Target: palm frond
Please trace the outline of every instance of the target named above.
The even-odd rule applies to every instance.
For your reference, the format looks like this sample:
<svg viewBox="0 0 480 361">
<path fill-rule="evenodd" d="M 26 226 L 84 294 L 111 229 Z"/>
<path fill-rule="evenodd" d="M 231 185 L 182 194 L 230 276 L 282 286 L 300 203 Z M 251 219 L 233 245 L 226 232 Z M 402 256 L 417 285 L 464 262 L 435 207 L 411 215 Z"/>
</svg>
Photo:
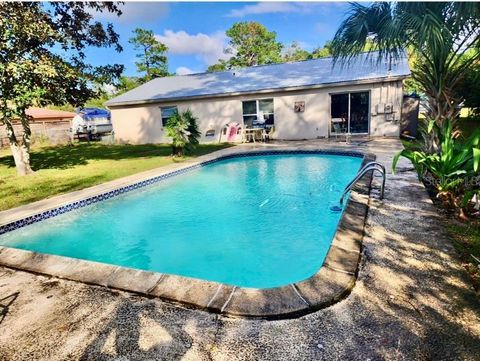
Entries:
<svg viewBox="0 0 480 361">
<path fill-rule="evenodd" d="M 440 123 L 447 118 L 454 118 L 458 112 L 457 107 L 465 96 L 456 90 L 462 82 L 471 67 L 480 60 L 480 5 L 476 3 L 452 2 L 375 2 L 369 5 L 354 3 L 350 4 L 350 10 L 335 35 L 332 45 L 332 50 L 335 60 L 334 64 L 340 63 L 344 66 L 348 65 L 354 56 L 366 51 L 369 57 L 376 57 L 378 62 L 385 61 L 392 62 L 405 54 L 405 49 L 415 54 L 415 58 L 412 76 L 422 87 L 429 100 L 429 116 Z"/>
</svg>

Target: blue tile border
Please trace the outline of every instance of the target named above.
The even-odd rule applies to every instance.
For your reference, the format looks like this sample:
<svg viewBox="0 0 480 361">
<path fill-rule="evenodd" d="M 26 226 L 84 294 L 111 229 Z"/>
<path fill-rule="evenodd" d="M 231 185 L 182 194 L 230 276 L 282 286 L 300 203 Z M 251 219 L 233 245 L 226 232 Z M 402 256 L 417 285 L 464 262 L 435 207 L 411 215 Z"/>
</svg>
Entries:
<svg viewBox="0 0 480 361">
<path fill-rule="evenodd" d="M 302 150 L 272 150 L 245 152 L 234 153 L 223 155 L 213 159 L 204 161 L 187 167 L 176 170 L 138 182 L 103 193 L 64 205 L 18 220 L 0 226 L 0 235 L 62 214 L 91 205 L 134 190 L 153 184 L 160 182 L 171 177 L 185 173 L 222 160 L 237 158 L 287 154 L 320 154 L 359 157 L 363 158 L 364 154 L 359 152 L 355 152 L 331 150 Z"/>
</svg>

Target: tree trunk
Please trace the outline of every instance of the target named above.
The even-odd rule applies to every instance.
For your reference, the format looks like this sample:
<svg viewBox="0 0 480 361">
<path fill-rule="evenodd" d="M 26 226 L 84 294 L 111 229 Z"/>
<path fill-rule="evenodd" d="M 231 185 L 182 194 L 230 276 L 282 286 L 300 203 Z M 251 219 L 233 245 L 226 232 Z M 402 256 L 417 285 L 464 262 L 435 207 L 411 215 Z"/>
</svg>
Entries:
<svg viewBox="0 0 480 361">
<path fill-rule="evenodd" d="M 175 157 L 182 157 L 184 154 L 184 147 L 179 147 L 172 145 L 172 156 Z"/>
<path fill-rule="evenodd" d="M 426 93 L 428 100 L 427 119 L 434 120 L 439 127 L 442 127 L 447 119 L 451 120 L 452 124 L 456 125 L 456 121 L 459 114 L 459 106 L 461 103 L 461 99 L 458 99 L 450 95 L 451 91 L 445 88 L 443 91 L 426 91 Z M 426 146 L 429 153 L 438 153 L 440 150 L 440 142 L 436 131 L 432 131 L 430 134 L 426 135 Z"/>
<path fill-rule="evenodd" d="M 15 134 L 13 126 L 10 120 L 4 120 L 10 145 L 16 168 L 18 175 L 22 176 L 33 173 L 33 171 L 30 166 L 30 140 L 31 134 L 30 127 L 28 123 L 28 119 L 23 119 L 22 124 L 24 129 L 24 133 L 22 137 L 22 144 L 19 143 Z"/>
<path fill-rule="evenodd" d="M 33 173 L 33 171 L 30 166 L 30 157 L 29 150 L 24 145 L 20 145 L 12 143 L 10 143 L 11 150 L 13 155 L 17 172 L 18 175 L 22 176 Z"/>
</svg>

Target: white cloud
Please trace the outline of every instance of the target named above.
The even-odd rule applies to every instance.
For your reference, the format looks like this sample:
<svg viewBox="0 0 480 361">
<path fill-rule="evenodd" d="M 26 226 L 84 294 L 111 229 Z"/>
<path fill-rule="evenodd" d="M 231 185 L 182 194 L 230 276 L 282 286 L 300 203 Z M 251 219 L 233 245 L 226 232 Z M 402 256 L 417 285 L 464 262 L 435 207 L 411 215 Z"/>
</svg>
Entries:
<svg viewBox="0 0 480 361">
<path fill-rule="evenodd" d="M 224 32 L 217 32 L 210 35 L 201 33 L 193 34 L 189 34 L 184 31 L 180 31 L 176 32 L 171 30 L 165 30 L 163 35 L 156 35 L 157 40 L 165 44 L 168 48 L 169 53 L 177 55 L 193 55 L 204 62 L 207 65 L 215 64 L 219 59 L 226 59 L 230 57 L 224 53 L 223 50 L 226 45 L 227 38 Z"/>
<path fill-rule="evenodd" d="M 325 13 L 329 13 L 335 8 L 337 8 L 338 3 L 314 2 L 259 2 L 252 5 L 246 5 L 240 8 L 231 10 L 227 15 L 229 17 L 243 17 L 249 15 L 271 14 L 276 13 L 308 13 L 318 11 Z M 344 6 L 341 3 L 340 6 Z"/>
<path fill-rule="evenodd" d="M 118 4 L 119 8 L 123 14 L 119 17 L 114 14 L 106 12 L 101 13 L 97 12 L 93 14 L 96 19 L 108 21 L 110 22 L 115 21 L 125 24 L 138 23 L 138 24 L 145 23 L 150 23 L 166 16 L 169 10 L 169 4 L 158 2 L 126 2 L 123 4 Z"/>
<path fill-rule="evenodd" d="M 183 66 L 179 67 L 175 71 L 177 75 L 186 75 L 196 73 L 195 71 L 187 67 L 181 67 Z"/>
<path fill-rule="evenodd" d="M 254 15 L 272 13 L 283 13 L 298 12 L 301 8 L 296 4 L 284 2 L 261 2 L 253 5 L 246 5 L 241 8 L 231 10 L 228 16 L 233 17 L 243 17 L 247 15 Z"/>
</svg>

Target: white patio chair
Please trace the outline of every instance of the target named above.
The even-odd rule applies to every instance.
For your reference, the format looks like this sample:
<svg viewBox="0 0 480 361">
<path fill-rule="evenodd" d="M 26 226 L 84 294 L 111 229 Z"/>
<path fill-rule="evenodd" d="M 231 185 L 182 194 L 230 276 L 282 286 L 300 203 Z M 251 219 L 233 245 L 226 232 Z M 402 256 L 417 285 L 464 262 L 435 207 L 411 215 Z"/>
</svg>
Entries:
<svg viewBox="0 0 480 361">
<path fill-rule="evenodd" d="M 335 138 L 338 139 L 338 136 L 346 135 L 346 129 L 342 128 L 341 124 L 343 121 L 343 119 L 341 118 L 332 118 L 332 122 L 333 132 L 332 130 L 331 134 L 335 135 Z"/>
<path fill-rule="evenodd" d="M 272 140 L 276 137 L 277 133 L 275 126 L 271 126 L 269 130 L 265 129 L 263 130 L 262 135 L 263 141 L 266 142 Z"/>
</svg>

